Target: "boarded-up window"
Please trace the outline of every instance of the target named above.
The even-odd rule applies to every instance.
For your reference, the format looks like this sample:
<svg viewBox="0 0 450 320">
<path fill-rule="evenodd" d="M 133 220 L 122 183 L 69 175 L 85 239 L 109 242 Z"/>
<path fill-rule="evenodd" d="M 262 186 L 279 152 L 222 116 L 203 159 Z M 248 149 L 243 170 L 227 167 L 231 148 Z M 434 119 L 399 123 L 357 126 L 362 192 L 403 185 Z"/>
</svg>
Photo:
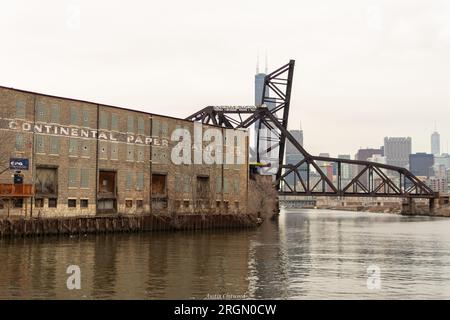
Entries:
<svg viewBox="0 0 450 320">
<path fill-rule="evenodd" d="M 99 144 L 99 158 L 104 160 L 108 159 L 108 142 L 106 141 L 100 141 Z"/>
<path fill-rule="evenodd" d="M 127 121 L 127 132 L 132 133 L 134 132 L 134 117 L 132 116 L 128 116 Z"/>
<path fill-rule="evenodd" d="M 58 105 L 54 105 L 51 107 L 50 120 L 53 123 L 59 123 L 60 121 L 60 109 Z"/>
<path fill-rule="evenodd" d="M 70 123 L 73 125 L 78 125 L 78 111 L 76 107 L 71 107 L 70 110 Z"/>
<path fill-rule="evenodd" d="M 222 191 L 222 177 L 216 177 L 216 191 L 217 193 L 221 193 Z"/>
<path fill-rule="evenodd" d="M 111 113 L 111 130 L 119 131 L 117 130 L 119 130 L 118 125 L 118 115 L 113 113 L 112 115 Z"/>
<path fill-rule="evenodd" d="M 234 181 L 234 192 L 235 194 L 239 194 L 240 192 L 240 183 L 239 178 L 236 178 Z"/>
<path fill-rule="evenodd" d="M 132 172 L 127 172 L 126 175 L 126 189 L 127 191 L 131 191 L 132 190 L 133 180 L 133 176 Z"/>
<path fill-rule="evenodd" d="M 189 176 L 184 176 L 183 181 L 183 192 L 188 193 L 192 192 L 191 191 L 191 177 Z"/>
<path fill-rule="evenodd" d="M 160 132 L 161 137 L 163 137 L 167 138 L 168 136 L 168 123 L 166 121 L 162 121 L 164 122 L 161 122 L 161 134 Z"/>
<path fill-rule="evenodd" d="M 180 175 L 176 175 L 175 178 L 175 192 L 182 192 L 182 177 Z"/>
<path fill-rule="evenodd" d="M 81 179 L 80 184 L 81 188 L 89 188 L 89 183 L 90 169 L 84 168 L 82 168 L 81 171 Z"/>
<path fill-rule="evenodd" d="M 46 152 L 45 147 L 45 137 L 42 135 L 35 135 L 35 145 L 36 153 L 44 153 Z"/>
<path fill-rule="evenodd" d="M 20 151 L 18 152 L 24 151 L 24 135 L 22 134 L 16 134 L 15 145 L 15 146 L 16 151 Z"/>
<path fill-rule="evenodd" d="M 137 178 L 136 185 L 136 190 L 141 191 L 144 189 L 144 173 L 142 172 L 138 172 L 137 175 L 136 180 Z"/>
<path fill-rule="evenodd" d="M 39 166 L 36 170 L 35 187 L 36 194 L 41 195 L 57 195 L 57 168 L 39 168 Z"/>
<path fill-rule="evenodd" d="M 159 136 L 160 130 L 160 121 L 156 119 L 153 119 L 152 122 L 152 131 L 151 135 L 154 137 L 155 137 Z"/>
<path fill-rule="evenodd" d="M 69 168 L 68 171 L 68 187 L 71 188 L 77 188 L 78 186 L 78 169 L 76 168 Z"/>
<path fill-rule="evenodd" d="M 42 103 L 38 103 L 36 107 L 36 120 L 40 122 L 47 122 L 47 110 L 46 106 Z"/>
<path fill-rule="evenodd" d="M 152 195 L 157 196 L 165 196 L 166 194 L 166 175 L 164 174 L 152 174 Z"/>
<path fill-rule="evenodd" d="M 144 162 L 145 150 L 144 146 L 138 146 L 137 149 L 137 161 L 140 162 Z"/>
<path fill-rule="evenodd" d="M 118 160 L 118 146 L 119 146 L 117 142 L 111 142 L 110 146 L 111 148 L 111 160 Z"/>
<path fill-rule="evenodd" d="M 104 111 L 101 111 L 100 113 L 100 117 L 99 121 L 100 125 L 100 129 L 108 129 L 109 118 L 108 117 L 108 113 Z"/>
<path fill-rule="evenodd" d="M 144 119 L 140 117 L 138 119 L 138 134 L 144 134 L 145 132 L 145 126 Z"/>
<path fill-rule="evenodd" d="M 74 138 L 70 138 L 69 141 L 69 155 L 76 156 L 78 155 L 78 139 Z"/>
<path fill-rule="evenodd" d="M 87 110 L 83 110 L 82 115 L 82 126 L 85 127 L 89 127 L 90 123 L 89 118 L 89 111 Z"/>
<path fill-rule="evenodd" d="M 223 192 L 225 193 L 229 193 L 229 187 L 228 178 L 224 178 L 223 181 Z"/>
<path fill-rule="evenodd" d="M 51 136 L 50 139 L 50 154 L 57 155 L 59 154 L 60 141 L 59 137 Z"/>
<path fill-rule="evenodd" d="M 81 153 L 82 157 L 89 158 L 91 155 L 91 142 L 88 140 L 80 140 L 82 141 L 81 148 Z"/>
<path fill-rule="evenodd" d="M 198 176 L 197 179 L 197 186 L 196 184 L 197 190 L 197 198 L 208 198 L 210 193 L 210 188 L 209 177 Z"/>
<path fill-rule="evenodd" d="M 134 145 L 128 144 L 127 147 L 127 161 L 134 161 Z"/>
<path fill-rule="evenodd" d="M 16 118 L 23 119 L 25 119 L 26 115 L 25 101 L 21 100 L 17 100 L 16 103 Z"/>
</svg>

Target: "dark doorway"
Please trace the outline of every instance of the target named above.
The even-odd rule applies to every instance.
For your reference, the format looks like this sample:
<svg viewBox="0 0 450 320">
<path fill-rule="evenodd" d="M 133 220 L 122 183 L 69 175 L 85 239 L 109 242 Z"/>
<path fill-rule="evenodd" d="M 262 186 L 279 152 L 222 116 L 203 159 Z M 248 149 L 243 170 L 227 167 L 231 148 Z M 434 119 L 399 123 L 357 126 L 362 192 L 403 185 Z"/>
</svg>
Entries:
<svg viewBox="0 0 450 320">
<path fill-rule="evenodd" d="M 98 200 L 97 211 L 99 213 L 117 213 L 116 188 L 116 172 L 112 171 L 100 171 L 99 174 Z"/>
</svg>

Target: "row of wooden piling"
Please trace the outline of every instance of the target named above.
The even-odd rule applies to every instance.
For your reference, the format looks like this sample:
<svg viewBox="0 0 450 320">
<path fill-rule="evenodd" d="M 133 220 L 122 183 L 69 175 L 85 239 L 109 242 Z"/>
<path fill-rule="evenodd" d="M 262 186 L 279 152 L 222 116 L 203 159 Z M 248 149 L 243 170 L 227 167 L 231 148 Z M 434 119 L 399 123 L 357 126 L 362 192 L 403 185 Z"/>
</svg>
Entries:
<svg viewBox="0 0 450 320">
<path fill-rule="evenodd" d="M 259 224 L 253 215 L 227 215 L 220 214 L 216 215 L 193 215 L 171 216 L 153 215 L 131 216 L 108 216 L 49 218 L 10 219 L 6 218 L 0 219 L 0 237 L 21 236 L 65 235 L 100 233 L 112 233 L 150 231 L 164 231 L 218 229 L 231 228 L 251 228 L 255 227 Z"/>
</svg>

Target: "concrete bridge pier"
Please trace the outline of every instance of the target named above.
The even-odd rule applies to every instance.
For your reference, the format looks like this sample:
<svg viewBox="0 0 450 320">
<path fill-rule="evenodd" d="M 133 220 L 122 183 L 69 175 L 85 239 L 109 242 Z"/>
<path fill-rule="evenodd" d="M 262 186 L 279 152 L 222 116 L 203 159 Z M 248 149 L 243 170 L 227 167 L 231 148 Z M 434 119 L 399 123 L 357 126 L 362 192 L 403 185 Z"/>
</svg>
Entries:
<svg viewBox="0 0 450 320">
<path fill-rule="evenodd" d="M 417 211 L 416 204 L 413 198 L 411 197 L 407 197 L 409 198 L 404 199 L 402 203 L 402 209 L 401 214 L 406 215 L 413 215 L 417 214 Z"/>
</svg>

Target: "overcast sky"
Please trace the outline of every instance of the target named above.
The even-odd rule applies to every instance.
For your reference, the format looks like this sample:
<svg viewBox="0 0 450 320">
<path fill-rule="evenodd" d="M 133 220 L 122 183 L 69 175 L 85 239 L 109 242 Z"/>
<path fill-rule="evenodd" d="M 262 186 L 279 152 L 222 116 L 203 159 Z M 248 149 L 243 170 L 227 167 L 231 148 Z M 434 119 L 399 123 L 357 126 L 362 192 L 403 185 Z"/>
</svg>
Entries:
<svg viewBox="0 0 450 320">
<path fill-rule="evenodd" d="M 249 105 L 254 103 L 254 75 L 258 50 L 264 66 L 264 51 L 268 53 L 269 72 L 292 59 L 296 60 L 289 128 L 297 128 L 302 122 L 306 147 L 313 155 L 322 152 L 355 154 L 359 147 L 380 147 L 384 136 L 412 136 L 414 151 L 430 151 L 430 137 L 436 120 L 445 152 L 450 134 L 450 0 L 391 0 L 253 1 L 234 0 L 220 1 L 205 0 L 173 1 L 70 1 L 66 0 L 6 1 L 0 0 L 0 85 L 110 104 L 180 117 L 185 117 L 207 105 Z"/>
</svg>

